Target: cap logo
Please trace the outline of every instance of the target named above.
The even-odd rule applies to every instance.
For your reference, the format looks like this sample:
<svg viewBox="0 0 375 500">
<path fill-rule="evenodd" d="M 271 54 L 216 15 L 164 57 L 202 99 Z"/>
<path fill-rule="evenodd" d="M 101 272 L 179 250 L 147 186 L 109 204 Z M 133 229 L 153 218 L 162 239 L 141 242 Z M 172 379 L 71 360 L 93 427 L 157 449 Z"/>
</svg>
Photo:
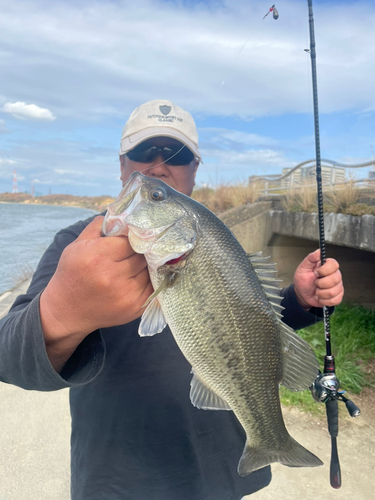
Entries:
<svg viewBox="0 0 375 500">
<path fill-rule="evenodd" d="M 170 113 L 171 109 L 171 106 L 166 105 L 162 105 L 160 106 L 159 107 L 159 108 L 162 114 L 166 115 Z"/>
</svg>

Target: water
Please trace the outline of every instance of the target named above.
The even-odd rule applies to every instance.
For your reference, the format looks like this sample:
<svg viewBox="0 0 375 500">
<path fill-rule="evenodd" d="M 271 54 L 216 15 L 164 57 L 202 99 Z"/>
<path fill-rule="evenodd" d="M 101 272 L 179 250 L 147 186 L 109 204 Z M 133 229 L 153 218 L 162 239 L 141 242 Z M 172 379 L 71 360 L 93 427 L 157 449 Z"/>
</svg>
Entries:
<svg viewBox="0 0 375 500">
<path fill-rule="evenodd" d="M 35 269 L 42 255 L 52 241 L 56 232 L 78 221 L 83 220 L 95 214 L 96 212 L 82 208 L 57 206 L 0 203 L 0 294 L 13 287 L 25 272 L 29 272 L 30 268 Z"/>
</svg>

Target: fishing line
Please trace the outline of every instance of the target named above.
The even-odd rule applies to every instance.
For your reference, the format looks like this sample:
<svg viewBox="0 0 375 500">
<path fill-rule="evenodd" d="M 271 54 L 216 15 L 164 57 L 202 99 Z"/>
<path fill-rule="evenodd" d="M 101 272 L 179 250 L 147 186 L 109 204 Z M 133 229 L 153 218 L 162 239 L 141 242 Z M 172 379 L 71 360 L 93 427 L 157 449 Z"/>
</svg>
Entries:
<svg viewBox="0 0 375 500">
<path fill-rule="evenodd" d="M 153 165 L 144 169 L 140 171 L 143 175 L 144 172 L 146 172 L 151 169 L 164 164 L 169 161 L 175 156 L 180 153 L 180 151 L 186 147 L 185 145 L 181 145 L 183 146 L 174 154 L 166 160 L 165 160 L 162 162 L 155 165 Z"/>
<path fill-rule="evenodd" d="M 233 61 L 233 65 L 237 60 L 242 51 L 245 47 L 252 36 L 252 34 L 250 34 L 245 42 L 239 51 L 237 55 Z M 225 78 L 221 83 L 219 87 L 219 91 L 225 83 L 225 80 L 229 74 L 229 71 L 227 75 Z"/>
</svg>

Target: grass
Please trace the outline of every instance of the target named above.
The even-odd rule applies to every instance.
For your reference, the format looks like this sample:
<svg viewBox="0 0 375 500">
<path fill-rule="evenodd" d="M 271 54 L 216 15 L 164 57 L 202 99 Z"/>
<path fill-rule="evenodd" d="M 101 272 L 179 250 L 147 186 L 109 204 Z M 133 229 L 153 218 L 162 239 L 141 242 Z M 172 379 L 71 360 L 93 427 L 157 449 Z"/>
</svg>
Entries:
<svg viewBox="0 0 375 500">
<path fill-rule="evenodd" d="M 351 178 L 349 181 L 332 187 L 325 186 L 323 190 L 324 194 L 324 211 L 328 213 L 340 213 L 357 216 L 361 216 L 367 214 L 375 215 L 375 207 L 371 204 L 360 202 L 364 196 L 369 202 L 375 199 L 375 192 L 374 188 L 361 189 Z M 317 197 L 315 184 L 304 182 L 299 186 L 286 191 L 282 201 L 285 209 L 291 212 L 317 212 Z"/>
<path fill-rule="evenodd" d="M 375 374 L 372 367 L 375 356 L 375 311 L 348 304 L 341 304 L 336 309 L 330 320 L 332 348 L 336 363 L 336 374 L 341 383 L 340 388 L 351 394 L 356 394 L 360 392 L 366 387 L 373 386 L 375 381 Z M 296 405 L 302 410 L 317 414 L 325 412 L 325 405 L 314 402 L 309 390 L 297 393 L 293 392 L 281 387 L 280 393 L 282 402 L 286 405 Z M 321 322 L 299 331 L 298 334 L 306 340 L 314 350 L 323 370 L 323 358 L 325 354 L 325 344 L 323 323 Z"/>
<path fill-rule="evenodd" d="M 350 179 L 349 182 L 337 185 L 332 188 L 327 190 L 326 195 L 327 203 L 327 207 L 328 211 L 335 213 L 347 213 L 351 206 L 356 204 L 359 200 L 360 196 L 360 190 L 355 183 L 353 179 Z"/>
<path fill-rule="evenodd" d="M 226 184 L 221 184 L 214 188 L 210 187 L 199 187 L 194 190 L 192 196 L 193 198 L 204 205 L 212 211 L 216 213 L 221 213 L 231 208 L 245 204 L 254 203 L 259 196 L 261 196 L 260 191 L 264 185 L 264 183 L 259 181 L 258 182 L 248 183 Z"/>
<path fill-rule="evenodd" d="M 259 197 L 263 196 L 264 181 L 255 181 L 250 183 L 222 184 L 212 187 L 199 187 L 193 190 L 192 197 L 214 212 L 220 214 L 232 208 L 245 204 L 254 203 Z M 375 188 L 362 189 L 351 179 L 350 181 L 333 187 L 324 186 L 324 211 L 330 213 L 342 213 L 357 216 L 368 214 L 375 215 L 375 206 L 372 202 L 375 198 Z M 317 212 L 317 200 L 316 185 L 306 181 L 297 186 L 288 190 L 284 189 L 272 193 L 280 195 L 284 209 L 291 212 Z M 366 199 L 364 203 L 361 198 Z"/>
<path fill-rule="evenodd" d="M 316 187 L 311 184 L 311 182 L 303 182 L 297 187 L 292 188 L 288 190 L 283 198 L 282 202 L 284 207 L 289 211 L 295 212 L 297 211 L 310 212 L 317 212 L 317 200 Z"/>
</svg>

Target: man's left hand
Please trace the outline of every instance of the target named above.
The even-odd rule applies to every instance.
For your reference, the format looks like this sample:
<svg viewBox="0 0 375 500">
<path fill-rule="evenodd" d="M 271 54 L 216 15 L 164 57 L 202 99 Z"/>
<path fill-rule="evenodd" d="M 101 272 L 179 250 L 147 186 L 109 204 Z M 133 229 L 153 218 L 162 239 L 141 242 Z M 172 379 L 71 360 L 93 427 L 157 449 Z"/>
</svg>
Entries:
<svg viewBox="0 0 375 500">
<path fill-rule="evenodd" d="M 344 293 L 342 278 L 338 262 L 330 257 L 322 267 L 320 263 L 320 251 L 319 249 L 314 252 L 309 254 L 298 267 L 295 273 L 293 281 L 297 300 L 304 309 L 308 310 L 312 307 L 335 306 L 341 303 Z"/>
</svg>

